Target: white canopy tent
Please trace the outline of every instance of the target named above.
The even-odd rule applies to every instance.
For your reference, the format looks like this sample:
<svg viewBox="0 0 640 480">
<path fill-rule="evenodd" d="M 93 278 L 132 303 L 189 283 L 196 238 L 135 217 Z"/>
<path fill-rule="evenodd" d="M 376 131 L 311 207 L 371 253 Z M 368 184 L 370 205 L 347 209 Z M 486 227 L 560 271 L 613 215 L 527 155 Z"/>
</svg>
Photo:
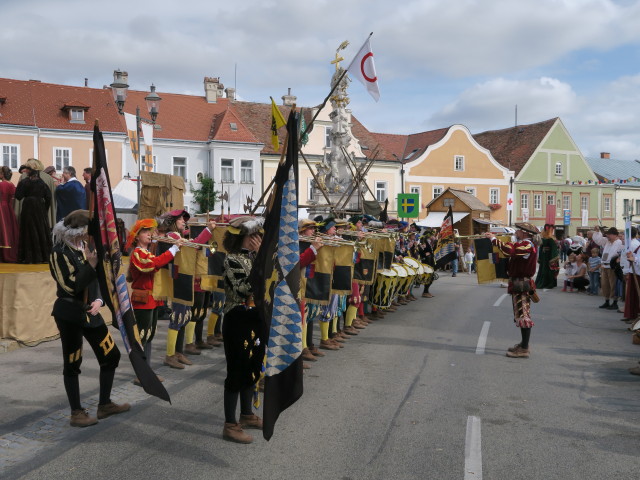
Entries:
<svg viewBox="0 0 640 480">
<path fill-rule="evenodd" d="M 442 223 L 447 212 L 430 212 L 425 219 L 416 222 L 416 225 L 420 227 L 434 228 L 438 228 L 442 226 Z M 461 212 L 453 212 L 453 220 L 454 224 L 458 222 L 462 219 L 469 215 L 469 213 Z"/>
</svg>

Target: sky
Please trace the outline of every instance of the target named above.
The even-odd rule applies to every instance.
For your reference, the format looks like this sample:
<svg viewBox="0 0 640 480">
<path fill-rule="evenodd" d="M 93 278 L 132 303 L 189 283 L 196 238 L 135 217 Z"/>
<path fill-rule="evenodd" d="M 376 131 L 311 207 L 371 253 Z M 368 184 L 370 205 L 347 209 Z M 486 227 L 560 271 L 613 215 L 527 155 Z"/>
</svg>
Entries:
<svg viewBox="0 0 640 480">
<path fill-rule="evenodd" d="M 591 157 L 608 151 L 614 159 L 640 159 L 640 0 L 402 0 L 398 2 L 371 0 L 239 0 L 231 1 L 161 0 L 110 3 L 91 0 L 0 0 L 3 21 L 0 30 L 0 77 L 82 86 L 86 77 L 91 88 L 111 84 L 115 68 L 128 71 L 130 88 L 147 91 L 152 82 L 161 96 L 163 92 L 204 95 L 203 77 L 219 77 L 226 87 L 236 87 L 238 99 L 267 103 L 270 95 L 279 101 L 290 87 L 300 106 L 318 106 L 329 92 L 336 48 L 347 39 L 351 44 L 341 52 L 346 66 L 370 33 L 381 97 L 377 104 L 358 81 L 349 86 L 351 112 L 370 130 L 383 133 L 409 134 L 461 124 L 476 133 L 560 117 L 583 155 Z"/>
</svg>

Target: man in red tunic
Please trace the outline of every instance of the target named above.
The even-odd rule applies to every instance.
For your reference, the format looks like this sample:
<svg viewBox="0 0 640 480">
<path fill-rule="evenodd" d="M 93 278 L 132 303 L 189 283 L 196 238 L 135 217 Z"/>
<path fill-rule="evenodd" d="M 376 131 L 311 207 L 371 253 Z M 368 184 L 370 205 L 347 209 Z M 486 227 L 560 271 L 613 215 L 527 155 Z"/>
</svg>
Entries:
<svg viewBox="0 0 640 480">
<path fill-rule="evenodd" d="M 531 330 L 534 324 L 530 316 L 530 297 L 535 294 L 535 285 L 531 280 L 536 271 L 537 249 L 532 238 L 539 233 L 536 227 L 529 223 L 516 223 L 516 242 L 503 243 L 490 233 L 485 233 L 508 259 L 507 273 L 509 278 L 508 291 L 512 296 L 515 325 L 521 329 L 521 342 L 508 349 L 506 355 L 511 358 L 529 358 L 530 354 L 529 345 Z"/>
</svg>

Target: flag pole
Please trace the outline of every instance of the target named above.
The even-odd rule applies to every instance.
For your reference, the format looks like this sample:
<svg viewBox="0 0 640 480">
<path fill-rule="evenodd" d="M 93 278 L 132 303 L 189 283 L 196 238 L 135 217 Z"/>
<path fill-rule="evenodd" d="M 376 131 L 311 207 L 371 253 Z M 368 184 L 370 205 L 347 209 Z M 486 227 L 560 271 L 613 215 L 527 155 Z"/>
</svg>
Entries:
<svg viewBox="0 0 640 480">
<path fill-rule="evenodd" d="M 304 132 L 299 135 L 299 139 L 303 137 L 310 131 L 313 125 L 321 110 L 325 107 L 327 102 L 347 73 L 348 69 L 350 68 L 353 63 L 353 59 L 346 69 L 345 69 L 328 94 L 325 98 L 320 106 L 312 118 L 310 122 L 306 127 Z M 369 38 L 374 34 L 371 32 L 368 38 Z M 354 58 L 355 61 L 355 55 Z"/>
<path fill-rule="evenodd" d="M 257 201 L 255 206 L 252 210 L 250 214 L 254 215 L 261 202 L 263 201 L 267 194 L 271 189 L 275 182 L 275 175 L 270 183 L 264 191 L 262 195 L 258 201 Z M 280 160 L 278 165 L 283 165 L 287 149 L 289 132 L 287 131 Z"/>
</svg>

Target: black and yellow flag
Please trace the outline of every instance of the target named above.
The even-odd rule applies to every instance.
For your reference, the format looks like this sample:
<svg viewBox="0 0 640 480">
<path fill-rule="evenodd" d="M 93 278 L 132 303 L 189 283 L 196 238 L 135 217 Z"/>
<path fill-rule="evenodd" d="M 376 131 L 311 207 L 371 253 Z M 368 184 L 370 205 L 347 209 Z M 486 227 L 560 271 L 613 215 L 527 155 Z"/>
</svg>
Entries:
<svg viewBox="0 0 640 480">
<path fill-rule="evenodd" d="M 272 108 L 271 133 L 272 145 L 274 150 L 277 151 L 279 148 L 279 144 L 278 129 L 286 125 L 287 123 L 281 113 L 271 96 Z"/>
</svg>

